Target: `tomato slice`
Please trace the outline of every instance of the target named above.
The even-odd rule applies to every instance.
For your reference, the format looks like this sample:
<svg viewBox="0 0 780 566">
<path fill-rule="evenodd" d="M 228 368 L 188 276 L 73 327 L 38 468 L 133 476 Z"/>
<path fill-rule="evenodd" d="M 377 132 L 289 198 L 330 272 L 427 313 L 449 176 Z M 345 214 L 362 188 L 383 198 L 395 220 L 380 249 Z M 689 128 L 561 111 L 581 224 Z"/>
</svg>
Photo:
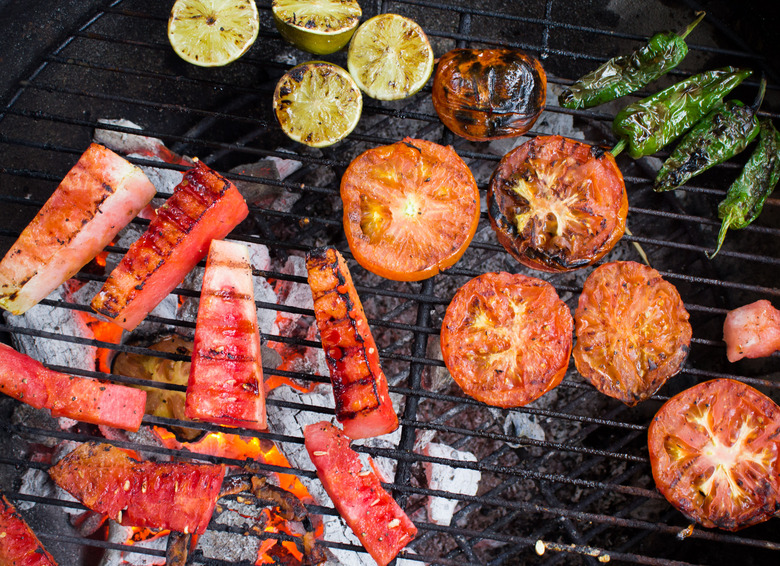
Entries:
<svg viewBox="0 0 780 566">
<path fill-rule="evenodd" d="M 487 200 L 489 217 L 498 240 L 510 254 L 527 267 L 549 272 L 565 272 L 591 265 L 611 250 L 624 233 L 628 207 L 628 200 L 622 175 L 612 155 L 596 147 L 559 136 L 539 136 L 520 145 L 502 158 L 490 181 Z"/>
<path fill-rule="evenodd" d="M 372 466 L 364 467 L 358 455 L 349 445 L 350 440 L 336 427 L 325 421 L 306 426 L 304 433 L 305 446 L 314 465 L 319 479 L 338 512 L 358 538 L 363 546 L 380 566 L 384 566 L 393 560 L 401 549 L 413 540 L 418 530 L 398 504 L 384 488 Z"/>
<path fill-rule="evenodd" d="M 137 431 L 141 424 L 145 409 L 146 392 L 130 387 L 58 372 L 45 367 L 38 361 L 0 342 L 0 391 L 37 409 L 48 408 L 54 417 L 65 417 L 84 422 Z"/>
<path fill-rule="evenodd" d="M 223 238 L 248 215 L 248 207 L 235 185 L 199 161 L 195 161 L 195 167 L 186 172 L 182 181 L 163 205 L 156 212 L 144 234 L 132 244 L 120 263 L 111 273 L 103 286 L 91 303 L 93 309 L 129 331 L 133 330 L 158 303 L 172 291 L 207 253 L 211 240 Z"/>
<path fill-rule="evenodd" d="M 343 204 L 343 224 L 350 249 L 360 265 L 373 273 L 392 280 L 416 281 L 428 278 L 453 265 L 461 258 L 476 232 L 480 213 L 480 198 L 477 185 L 469 168 L 450 146 L 445 147 L 429 141 L 406 138 L 400 142 L 367 150 L 352 161 L 342 178 L 340 191 Z"/>
<path fill-rule="evenodd" d="M 727 379 L 717 379 L 699 384 L 675 396 L 664 404 L 653 419 L 648 432 L 648 446 L 653 475 L 657 487 L 670 503 L 690 519 L 704 526 L 733 531 L 767 520 L 780 511 L 780 407 L 762 393 L 738 381 Z"/>
<path fill-rule="evenodd" d="M 471 49 L 458 48 L 445 53 L 439 60 L 432 87 L 432 102 L 437 113 L 444 124 L 456 134 L 473 141 L 481 141 L 520 136 L 529 130 L 544 110 L 546 101 L 547 81 L 546 74 L 540 62 L 534 57 L 516 48 Z"/>
<path fill-rule="evenodd" d="M 574 363 L 581 375 L 603 393 L 632 406 L 647 399 L 663 385 L 668 378 L 678 373 L 688 355 L 692 332 L 688 313 L 676 288 L 661 277 L 660 273 L 645 265 L 629 261 L 603 264 L 594 270 L 585 282 L 574 317 L 577 341 L 573 350 Z"/>
<path fill-rule="evenodd" d="M 56 561 L 45 549 L 37 537 L 13 505 L 4 495 L 0 494 L 0 564 L 7 566 L 57 566 Z"/>
<path fill-rule="evenodd" d="M 202 284 L 184 412 L 188 418 L 229 425 L 261 430 L 266 428 L 266 414 L 260 340 L 249 251 L 243 244 L 221 240 L 212 240 Z"/>
<path fill-rule="evenodd" d="M 499 272 L 483 274 L 469 281 L 458 290 L 447 309 L 441 329 L 441 347 L 444 361 L 453 378 L 467 395 L 488 404 L 501 407 L 519 407 L 531 402 L 558 385 L 566 373 L 572 347 L 573 322 L 569 308 L 558 296 L 553 286 L 539 279 L 518 274 Z"/>
<path fill-rule="evenodd" d="M 226 469 L 224 465 L 141 461 L 131 456 L 125 451 L 111 445 L 89 442 L 81 445 L 48 470 L 56 484 L 67 491 L 91 510 L 107 515 L 122 525 L 172 530 L 183 533 L 202 534 L 208 526 L 220 492 Z"/>
<path fill-rule="evenodd" d="M 307 253 L 306 262 L 308 277 L 314 303 L 314 312 L 332 383 L 335 402 L 336 419 L 343 425 L 345 434 L 354 439 L 377 436 L 394 431 L 398 426 L 398 420 L 390 398 L 388 384 L 380 364 L 378 349 L 373 337 L 359 297 L 355 289 L 348 266 L 339 252 L 333 247 L 316 248 Z"/>
</svg>

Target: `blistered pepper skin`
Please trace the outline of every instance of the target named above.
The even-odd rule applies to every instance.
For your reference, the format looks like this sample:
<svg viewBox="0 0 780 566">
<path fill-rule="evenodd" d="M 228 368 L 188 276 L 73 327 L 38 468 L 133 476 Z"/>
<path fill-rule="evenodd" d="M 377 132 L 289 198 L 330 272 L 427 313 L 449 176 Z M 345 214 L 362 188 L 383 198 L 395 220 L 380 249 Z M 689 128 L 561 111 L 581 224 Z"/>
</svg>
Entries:
<svg viewBox="0 0 780 566">
<path fill-rule="evenodd" d="M 718 205 L 718 215 L 722 222 L 718 237 L 717 248 L 709 257 L 714 257 L 720 249 L 729 228 L 738 229 L 745 228 L 759 216 L 768 197 L 772 193 L 780 178 L 780 133 L 776 129 L 770 119 L 762 119 L 760 125 L 759 142 L 738 177 L 729 188 L 725 199 Z"/>
<path fill-rule="evenodd" d="M 546 73 L 537 59 L 518 49 L 505 48 L 497 49 L 472 49 L 460 48 L 448 52 L 440 59 L 434 78 L 432 97 L 435 108 L 444 125 L 459 136 L 472 141 L 485 141 L 495 139 L 520 136 L 530 129 L 545 107 L 546 99 Z"/>
<path fill-rule="evenodd" d="M 658 173 L 654 185 L 654 191 L 661 192 L 671 190 L 679 187 L 695 176 L 717 164 L 724 162 L 745 149 L 756 136 L 759 130 L 758 122 L 753 111 L 738 100 L 727 102 L 713 110 L 692 128 L 681 141 L 664 163 Z"/>
<path fill-rule="evenodd" d="M 700 12 L 696 20 L 688 26 L 679 34 L 672 31 L 666 31 L 655 34 L 648 42 L 631 53 L 612 58 L 593 71 L 583 76 L 562 92 L 559 98 L 559 104 L 563 107 L 571 109 L 585 109 L 605 103 L 637 91 L 676 67 L 687 55 L 689 49 L 684 39 L 703 18 L 706 13 Z"/>
<path fill-rule="evenodd" d="M 632 103 L 618 113 L 613 122 L 613 131 L 620 141 L 611 152 L 615 155 L 625 146 L 629 155 L 635 159 L 653 154 L 682 135 L 722 101 L 723 97 L 752 74 L 752 70 L 729 67 L 724 67 L 694 75 L 642 100 Z"/>
</svg>

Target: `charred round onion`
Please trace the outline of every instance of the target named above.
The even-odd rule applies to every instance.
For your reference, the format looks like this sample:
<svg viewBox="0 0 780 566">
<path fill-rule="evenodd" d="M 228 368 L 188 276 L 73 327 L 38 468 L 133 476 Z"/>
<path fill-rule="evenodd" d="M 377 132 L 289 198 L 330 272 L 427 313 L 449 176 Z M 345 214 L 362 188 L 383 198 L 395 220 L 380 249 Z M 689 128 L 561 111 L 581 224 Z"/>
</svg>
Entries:
<svg viewBox="0 0 780 566">
<path fill-rule="evenodd" d="M 495 49 L 462 49 L 451 50 L 441 58 L 435 73 L 432 94 L 434 106 L 442 122 L 456 134 L 473 141 L 480 141 L 519 136 L 529 130 L 545 107 L 546 97 L 546 74 L 538 60 L 518 49 L 505 48 Z"/>
</svg>

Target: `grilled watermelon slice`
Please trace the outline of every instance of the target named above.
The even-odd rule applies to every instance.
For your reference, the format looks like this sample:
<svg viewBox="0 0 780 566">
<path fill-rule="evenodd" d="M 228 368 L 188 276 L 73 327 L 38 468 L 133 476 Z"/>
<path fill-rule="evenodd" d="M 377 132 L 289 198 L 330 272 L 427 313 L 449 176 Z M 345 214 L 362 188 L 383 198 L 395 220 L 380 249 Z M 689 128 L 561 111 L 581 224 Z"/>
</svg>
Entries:
<svg viewBox="0 0 780 566">
<path fill-rule="evenodd" d="M 48 408 L 54 417 L 65 417 L 84 422 L 110 426 L 135 431 L 139 429 L 145 411 L 146 393 L 139 389 L 63 373 L 47 368 L 36 360 L 0 342 L 0 392 L 19 400 L 35 408 Z"/>
<path fill-rule="evenodd" d="M 11 566 L 57 566 L 57 562 L 45 549 L 33 531 L 6 496 L 0 493 L 0 564 Z"/>
<path fill-rule="evenodd" d="M 199 464 L 187 462 L 163 462 L 141 461 L 136 456 L 112 445 L 88 442 L 81 445 L 48 470 L 56 484 L 67 491 L 91 510 L 105 514 L 122 525 L 171 530 L 187 534 L 202 534 L 208 526 L 219 496 L 226 469 L 223 464 Z"/>
<path fill-rule="evenodd" d="M 197 159 L 194 167 L 185 173 L 182 181 L 175 189 L 173 194 L 157 211 L 145 233 L 133 243 L 119 264 L 111 273 L 102 288 L 92 301 L 92 308 L 128 331 L 133 330 L 161 300 L 172 291 L 207 253 L 212 239 L 222 239 L 248 215 L 248 207 L 235 185 Z"/>
<path fill-rule="evenodd" d="M 310 250 L 306 256 L 308 280 L 314 301 L 314 312 L 333 387 L 336 417 L 343 427 L 344 433 L 353 439 L 367 438 L 390 433 L 398 428 L 398 419 L 390 397 L 388 383 L 380 363 L 379 352 L 369 326 L 367 318 L 347 265 L 342 255 L 334 247 L 323 247 Z"/>
<path fill-rule="evenodd" d="M 101 145 L 92 144 L 67 174 L 51 196 L 0 262 L 0 306 L 14 314 L 22 314 L 42 300 L 66 280 L 74 275 L 110 243 L 120 230 L 130 222 L 155 196 L 156 190 L 141 169 Z"/>
<path fill-rule="evenodd" d="M 266 428 L 265 399 L 261 355 L 261 342 L 258 327 L 251 266 L 248 248 L 243 244 L 221 240 L 212 240 L 202 285 L 184 413 L 191 419 L 262 430 Z"/>
</svg>

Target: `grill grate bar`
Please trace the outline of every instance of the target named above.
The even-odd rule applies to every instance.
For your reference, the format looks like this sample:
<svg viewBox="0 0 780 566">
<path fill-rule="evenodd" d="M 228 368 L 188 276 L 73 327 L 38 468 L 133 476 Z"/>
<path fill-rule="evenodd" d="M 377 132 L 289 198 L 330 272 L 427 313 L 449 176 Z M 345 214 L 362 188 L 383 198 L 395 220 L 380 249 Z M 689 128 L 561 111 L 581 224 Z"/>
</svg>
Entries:
<svg viewBox="0 0 780 566">
<path fill-rule="evenodd" d="M 551 538 L 541 562 L 598 564 L 598 555 L 626 563 L 678 565 L 687 563 L 649 556 L 666 550 L 639 550 L 649 534 L 677 537 L 681 516 L 675 511 L 644 521 L 644 510 L 664 500 L 647 479 L 646 417 L 621 405 L 610 404 L 600 413 L 593 412 L 594 389 L 574 376 L 574 365 L 558 391 L 563 399 L 557 404 L 491 411 L 473 428 L 463 417 L 484 407 L 473 399 L 428 388 L 427 375 L 445 366 L 429 347 L 436 344 L 442 312 L 460 281 L 481 273 L 466 262 L 425 283 L 358 282 L 358 292 L 370 306 L 388 304 L 368 321 L 378 331 L 392 337 L 379 354 L 391 377 L 391 392 L 404 398 L 401 440 L 392 448 L 361 446 L 358 450 L 373 457 L 389 458 L 397 464 L 394 482 L 386 484 L 407 509 L 418 510 L 424 497 L 440 496 L 461 502 L 453 526 L 439 526 L 415 519 L 422 533 L 412 547 L 427 552 L 404 558 L 436 564 L 504 564 L 526 553 L 530 562 L 537 539 Z M 276 77 L 293 65 L 250 53 L 234 67 L 260 75 L 260 85 L 235 84 L 223 73 L 174 74 L 163 65 L 133 69 L 128 58 L 116 65 L 82 50 L 94 44 L 104 49 L 159 56 L 170 49 L 161 36 L 112 34 L 110 26 L 91 26 L 102 18 L 116 18 L 124 26 L 164 27 L 166 9 L 138 7 L 133 0 L 118 0 L 92 18 L 48 56 L 0 115 L 0 124 L 25 122 L 78 134 L 79 141 L 98 127 L 122 133 L 140 133 L 132 129 L 103 125 L 80 114 L 26 105 L 25 93 L 33 100 L 68 99 L 74 109 L 106 104 L 141 113 L 157 110 L 198 123 L 183 132 L 161 126 L 141 134 L 159 138 L 180 152 L 205 156 L 203 162 L 221 164 L 226 158 L 292 157 L 263 143 L 271 124 L 247 111 L 255 97 L 268 98 Z M 725 190 L 695 184 L 667 196 L 659 209 L 633 204 L 648 196 L 652 180 L 641 170 L 624 176 L 632 198 L 632 227 L 637 233 L 622 240 L 653 253 L 687 256 L 691 263 L 678 269 L 657 261 L 665 278 L 696 288 L 686 299 L 688 311 L 703 323 L 714 324 L 728 311 L 729 295 L 777 297 L 780 289 L 722 277 L 704 257 L 710 243 L 698 230 L 718 227 L 717 219 L 689 213 L 676 197 L 721 199 Z M 554 0 L 541 0 L 533 17 L 425 0 L 375 2 L 374 10 L 424 11 L 435 25 L 425 29 L 437 45 L 513 44 L 541 54 L 544 61 L 604 61 L 603 39 L 643 42 L 645 36 L 554 20 Z M 356 147 L 395 142 L 395 122 L 413 121 L 425 137 L 437 134 L 438 116 L 423 104 L 388 105 L 366 100 L 363 113 L 379 118 L 368 130 L 355 132 L 337 151 L 295 152 L 305 168 L 283 182 L 227 173 L 231 179 L 275 186 L 311 200 L 338 199 L 338 183 L 308 180 L 317 166 L 342 171 Z M 263 226 L 259 235 L 236 235 L 237 240 L 263 245 L 283 256 L 308 250 L 323 231 L 340 229 L 340 219 L 311 213 L 311 203 L 289 212 L 250 207 Z M 499 484 L 476 496 L 464 496 L 418 486 L 422 468 L 430 463 L 477 471 Z M 538 440 L 514 437 L 501 429 L 505 417 L 515 415 L 580 427 L 562 440 L 553 436 Z M 186 356 L 161 354 L 142 347 L 121 345 L 0 324 L 0 332 L 187 361 Z M 499 445 L 473 463 L 421 455 L 414 449 L 417 439 L 431 434 L 460 449 Z M 168 88 L 231 92 L 238 97 L 228 105 L 152 100 Z M 79 156 L 82 142 L 38 141 L 0 132 L 0 142 L 12 149 L 29 148 L 46 153 Z M 61 74 L 85 72 L 108 83 L 141 81 L 157 87 L 134 92 L 64 85 Z M 730 534 L 696 530 L 690 539 L 753 549 L 780 550 L 780 543 Z M 0 174 L 15 180 L 55 184 L 61 179 L 41 164 L 6 166 L 0 158 Z M 548 107 L 551 118 L 570 116 L 599 132 L 588 135 L 607 139 L 612 115 L 599 111 L 571 111 Z M 687 367 L 680 373 L 680 381 L 730 376 L 750 384 L 776 390 L 780 385 L 760 375 L 731 375 L 711 368 Z M 500 157 L 444 132 L 441 139 L 477 166 L 494 166 Z M 778 266 L 780 258 L 755 252 L 745 253 L 733 247 L 721 251 L 721 261 L 736 261 L 756 269 Z M 733 57 L 760 66 L 763 57 L 741 50 L 691 44 L 699 56 Z M 144 426 L 187 427 L 208 432 L 232 432 L 236 429 L 146 415 Z M 52 431 L 24 425 L 9 430 L 12 435 L 89 441 L 90 435 Z M 485 26 L 503 22 L 539 31 L 538 35 L 513 34 L 509 42 L 486 36 Z M 305 220 L 312 229 L 297 241 L 276 240 L 271 223 L 298 225 Z M 270 398 L 269 406 L 333 417 L 334 410 Z M 263 342 L 319 349 L 320 342 L 263 332 Z M 59 371 L 137 385 L 141 379 L 50 365 Z M 596 38 L 583 44 L 594 52 L 579 52 L 557 41 L 555 31 Z M 474 242 L 468 252 L 476 257 L 497 258 L 505 254 L 502 246 L 493 242 Z M 263 372 L 309 383 L 328 383 L 327 377 L 266 367 Z M 258 309 L 312 318 L 312 310 L 257 300 Z M 287 445 L 302 445 L 300 436 L 240 430 L 240 433 Z M 692 355 L 724 346 L 717 336 L 697 336 L 693 341 Z M 226 141 L 210 131 L 218 125 L 252 129 L 237 140 Z M 548 519 L 527 537 L 513 523 L 535 514 Z M 742 231 L 749 237 L 776 238 L 780 229 L 756 223 Z M 233 463 L 241 462 L 164 448 L 149 451 L 172 456 Z M 634 227 L 657 220 L 674 226 L 669 235 L 659 236 Z M 306 284 L 306 278 L 256 269 L 255 277 Z M 42 201 L 0 194 L 0 201 L 19 207 L 41 206 Z M 257 468 L 314 479 L 312 471 L 268 465 Z M 575 297 L 582 285 L 575 280 L 553 281 L 559 291 Z M 152 316 L 152 321 L 190 332 L 195 323 Z M 43 303 L 53 308 L 92 312 L 88 305 L 48 300 Z M 2 466 L 45 469 L 45 465 L 14 458 L 0 459 Z M 481 540 L 508 545 L 485 560 Z M 474 520 L 496 514 L 485 527 L 463 528 L 459 520 Z M 259 41 L 274 45 L 281 41 L 278 33 L 262 29 Z M 441 539 L 451 552 L 445 556 L 435 554 L 428 544 Z M 612 494 L 623 502 L 599 509 L 598 502 Z M 193 563 L 230 564 L 194 553 Z M 327 541 L 326 546 L 360 552 L 359 546 Z M 549 75 L 550 85 L 570 84 L 570 77 Z M 132 159 L 138 165 L 173 168 L 147 159 Z M 81 272 L 78 281 L 100 281 L 106 278 Z M 177 297 L 198 297 L 197 291 L 175 289 Z M 311 506 L 311 511 L 336 516 L 333 508 Z M 769 214 L 776 214 L 780 199 L 768 199 Z M 573 488 L 584 493 L 578 501 L 566 503 Z M 516 498 L 526 484 L 533 486 L 526 500 Z M 184 391 L 184 386 L 159 384 L 161 390 Z M 728 163 L 721 170 L 735 175 L 738 164 Z M 437 10 L 455 18 L 451 29 L 447 18 L 436 18 Z M 19 233 L 2 229 L 0 237 L 14 239 Z M 560 457 L 567 465 L 563 474 L 554 466 Z M 109 253 L 122 255 L 127 249 L 110 246 Z M 664 402 L 669 396 L 655 394 L 651 403 Z M 71 544 L 91 544 L 76 538 L 62 540 Z M 487 215 L 483 212 L 480 229 L 487 227 Z M 761 114 L 777 118 L 780 114 L 767 110 Z M 137 450 L 138 443 L 118 443 Z M 542 128 L 528 135 L 549 133 Z M 671 76 L 690 74 L 680 69 Z M 267 12 L 270 2 L 258 7 Z"/>
</svg>

